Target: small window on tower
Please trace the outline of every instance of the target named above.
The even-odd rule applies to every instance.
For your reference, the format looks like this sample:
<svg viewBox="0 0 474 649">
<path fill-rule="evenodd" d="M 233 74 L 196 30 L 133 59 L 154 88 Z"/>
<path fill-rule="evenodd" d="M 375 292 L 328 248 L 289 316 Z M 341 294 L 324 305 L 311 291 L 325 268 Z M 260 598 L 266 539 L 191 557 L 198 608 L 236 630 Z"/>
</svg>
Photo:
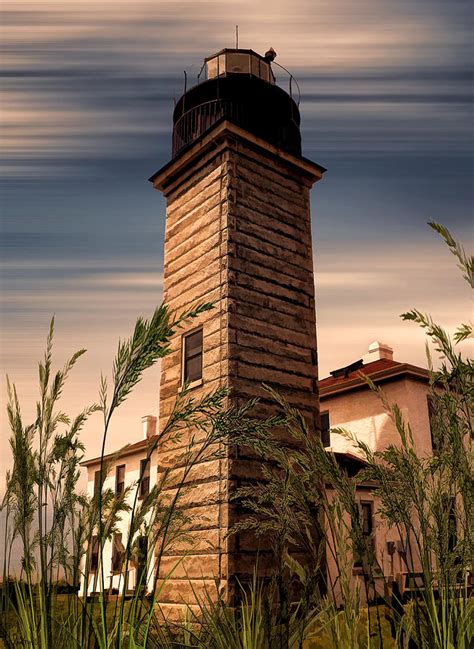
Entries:
<svg viewBox="0 0 474 649">
<path fill-rule="evenodd" d="M 330 425 L 329 412 L 328 411 L 320 413 L 321 439 L 322 443 L 324 447 L 330 447 Z"/>
<path fill-rule="evenodd" d="M 184 336 L 183 337 L 183 384 L 186 383 L 191 386 L 202 380 L 203 348 L 203 330 L 200 328 Z"/>
</svg>

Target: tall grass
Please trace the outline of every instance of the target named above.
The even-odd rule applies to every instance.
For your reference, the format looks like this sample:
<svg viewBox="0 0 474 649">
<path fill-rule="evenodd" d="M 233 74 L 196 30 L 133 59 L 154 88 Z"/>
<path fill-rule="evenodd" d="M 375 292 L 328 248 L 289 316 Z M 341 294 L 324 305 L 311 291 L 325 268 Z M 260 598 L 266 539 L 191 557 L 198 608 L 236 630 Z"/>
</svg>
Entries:
<svg viewBox="0 0 474 649">
<path fill-rule="evenodd" d="M 178 566 L 179 561 L 162 577 L 161 560 L 178 540 L 192 544 L 187 531 L 190 522 L 181 504 L 186 493 L 190 472 L 196 464 L 222 457 L 222 442 L 236 429 L 251 434 L 271 427 L 277 420 L 259 421 L 250 417 L 255 401 L 236 408 L 227 404 L 227 391 L 221 388 L 196 400 L 185 388 L 177 397 L 173 410 L 161 432 L 147 444 L 146 459 L 150 458 L 161 444 L 180 446 L 180 479 L 171 481 L 172 468 L 161 471 L 158 480 L 144 499 L 139 498 L 142 477 L 119 494 L 105 485 L 111 461 L 105 454 L 107 435 L 113 415 L 139 381 L 143 372 L 169 351 L 169 342 L 178 327 L 213 306 L 206 304 L 171 321 L 166 306 L 159 307 L 149 321 L 139 318 L 130 339 L 120 342 L 112 370 L 112 386 L 110 390 L 106 378 L 101 378 L 98 403 L 86 408 L 72 420 L 60 410 L 58 403 L 67 376 L 84 351 L 77 352 L 61 371 L 52 372 L 54 319 L 49 331 L 44 359 L 39 365 L 40 395 L 35 422 L 24 425 L 16 388 L 8 380 L 9 412 L 13 466 L 7 477 L 7 490 L 2 504 L 7 518 L 4 533 L 5 546 L 1 600 L 1 636 L 7 647 L 79 647 L 90 648 L 164 646 L 175 639 L 177 628 L 158 624 L 155 615 L 163 588 Z M 102 413 L 103 428 L 99 487 L 92 497 L 78 492 L 79 464 L 85 451 L 78 434 L 89 417 L 96 412 Z M 118 531 L 118 524 L 125 517 L 128 523 L 119 584 L 119 597 L 111 598 L 105 575 L 104 548 Z M 144 569 L 131 597 L 128 591 L 128 577 L 132 566 L 136 567 L 142 537 L 147 539 Z M 12 550 L 16 542 L 20 544 L 22 559 L 19 579 L 10 580 Z M 95 538 L 98 543 L 98 567 L 92 570 L 91 555 Z M 60 595 L 57 584 L 62 584 L 70 593 L 66 596 Z M 77 594 L 81 583 L 85 586 L 85 596 Z M 87 597 L 89 589 L 99 595 Z"/>
<path fill-rule="evenodd" d="M 7 476 L 7 486 L 3 506 L 6 516 L 2 600 L 2 631 L 7 645 L 34 647 L 70 646 L 87 647 L 137 646 L 137 638 L 146 645 L 154 603 L 159 596 L 158 578 L 154 578 L 151 596 L 144 600 L 145 588 L 136 588 L 132 601 L 125 604 L 127 573 L 137 551 L 138 536 L 146 534 L 149 548 L 144 579 L 145 583 L 154 548 L 159 546 L 156 574 L 159 570 L 159 560 L 171 542 L 181 534 L 186 521 L 178 507 L 191 466 L 208 455 L 222 432 L 220 428 L 226 392 L 221 389 L 197 401 L 187 395 L 186 390 L 180 395 L 165 428 L 146 450 L 148 458 L 164 438 L 170 443 L 179 440 L 185 427 L 200 428 L 206 432 L 204 441 L 199 445 L 190 442 L 185 454 L 183 477 L 170 503 L 162 497 L 169 476 L 166 470 L 144 501 L 137 500 L 142 477 L 119 495 L 104 486 L 108 468 L 105 456 L 105 445 L 112 416 L 141 378 L 143 372 L 169 351 L 169 340 L 179 326 L 211 307 L 208 303 L 173 320 L 164 306 L 157 309 L 150 320 L 138 319 L 131 338 L 119 343 L 117 355 L 113 365 L 110 397 L 106 378 L 102 377 L 98 403 L 86 408 L 73 420 L 60 410 L 59 401 L 67 376 L 85 350 L 76 353 L 62 370 L 52 373 L 54 323 L 52 319 L 43 361 L 39 363 L 40 399 L 37 404 L 35 422 L 24 425 L 16 388 L 8 381 L 8 414 L 12 435 L 10 440 L 14 466 Z M 84 450 L 78 435 L 88 418 L 94 412 L 102 412 L 103 430 L 100 469 L 100 487 L 92 499 L 78 492 L 79 466 Z M 117 524 L 124 515 L 130 519 L 123 564 L 122 599 L 111 604 L 104 574 L 104 546 L 117 530 Z M 15 542 L 21 545 L 22 560 L 19 578 L 8 588 L 11 569 L 11 552 Z M 99 540 L 98 572 L 90 570 L 91 549 L 94 537 Z M 77 597 L 80 580 L 100 593 L 98 598 Z M 55 587 L 61 579 L 72 592 L 64 607 Z"/>
<path fill-rule="evenodd" d="M 207 304 L 173 319 L 164 305 L 157 309 L 150 320 L 139 319 L 130 338 L 119 343 L 110 383 L 102 377 L 97 402 L 71 418 L 60 410 L 60 398 L 66 380 L 85 350 L 78 351 L 60 371 L 53 372 L 54 319 L 48 335 L 45 354 L 39 365 L 39 397 L 34 422 L 25 424 L 15 386 L 8 381 L 8 406 L 13 462 L 2 507 L 6 523 L 4 531 L 3 585 L 0 600 L 0 635 L 6 647 L 50 648 L 117 648 L 296 649 L 378 647 L 465 649 L 472 645 L 474 631 L 470 579 L 472 567 L 472 445 L 473 363 L 459 352 L 458 345 L 472 334 L 472 325 L 462 324 L 452 337 L 429 317 L 414 309 L 401 317 L 423 327 L 441 363 L 435 371 L 428 354 L 435 454 L 422 458 L 417 454 L 410 426 L 397 405 L 389 403 L 381 390 L 367 379 L 395 424 L 399 441 L 380 452 L 374 452 L 348 431 L 332 429 L 350 441 L 366 461 L 364 471 L 349 477 L 307 424 L 303 416 L 270 387 L 266 388 L 282 414 L 264 422 L 252 418 L 254 401 L 234 409 L 222 388 L 198 400 L 183 390 L 165 427 L 147 446 L 147 458 L 164 442 L 177 444 L 189 438 L 181 453 L 179 482 L 165 469 L 145 499 L 138 498 L 143 475 L 119 494 L 105 486 L 110 464 L 105 452 L 110 422 L 147 369 L 168 352 L 171 337 L 183 323 L 212 307 Z M 268 579 L 260 579 L 257 564 L 252 582 L 240 585 L 240 604 L 232 607 L 216 592 L 195 593 L 195 606 L 189 608 L 181 623 L 173 625 L 159 614 L 162 589 L 179 565 L 179 560 L 162 579 L 162 560 L 177 541 L 191 542 L 186 510 L 181 506 L 191 471 L 197 462 L 221 457 L 226 444 L 249 447 L 262 457 L 263 480 L 236 489 L 231 497 L 244 508 L 246 515 L 231 531 L 272 538 L 275 571 Z M 408 559 L 419 558 L 424 588 L 407 603 L 384 581 L 371 538 L 364 535 L 357 497 L 358 483 L 370 481 L 381 504 L 377 513 L 387 527 L 397 531 Z M 92 498 L 78 491 L 79 464 L 85 452 L 79 436 L 86 421 L 95 413 L 101 414 L 103 431 L 99 489 Z M 111 597 L 105 575 L 104 548 L 117 532 L 120 519 L 127 519 L 128 528 L 123 549 L 118 597 Z M 431 224 L 453 252 L 467 281 L 473 287 L 474 263 L 444 227 Z M 137 563 L 143 536 L 148 540 L 144 571 L 131 596 L 128 590 L 128 576 Z M 21 547 L 21 567 L 16 579 L 12 579 L 12 553 Z M 91 570 L 91 547 L 97 536 L 99 551 L 98 570 Z M 361 560 L 361 580 L 353 581 L 354 556 Z M 99 594 L 91 597 L 78 595 L 80 582 Z M 285 443 L 276 441 L 274 427 L 285 430 Z M 335 566 L 335 573 L 326 570 L 329 558 Z M 70 592 L 61 594 L 60 584 Z"/>
</svg>

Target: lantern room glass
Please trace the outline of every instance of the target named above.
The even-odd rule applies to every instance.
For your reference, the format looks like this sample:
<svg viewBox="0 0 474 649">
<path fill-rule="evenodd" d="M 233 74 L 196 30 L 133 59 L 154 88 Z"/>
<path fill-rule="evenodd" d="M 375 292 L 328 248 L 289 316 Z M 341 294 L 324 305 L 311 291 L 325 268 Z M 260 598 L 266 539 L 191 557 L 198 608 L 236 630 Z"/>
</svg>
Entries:
<svg viewBox="0 0 474 649">
<path fill-rule="evenodd" d="M 207 75 L 207 79 L 217 78 L 229 74 L 245 74 L 257 77 L 271 84 L 275 84 L 275 78 L 272 71 L 270 63 L 252 51 L 226 50 L 206 60 Z"/>
</svg>

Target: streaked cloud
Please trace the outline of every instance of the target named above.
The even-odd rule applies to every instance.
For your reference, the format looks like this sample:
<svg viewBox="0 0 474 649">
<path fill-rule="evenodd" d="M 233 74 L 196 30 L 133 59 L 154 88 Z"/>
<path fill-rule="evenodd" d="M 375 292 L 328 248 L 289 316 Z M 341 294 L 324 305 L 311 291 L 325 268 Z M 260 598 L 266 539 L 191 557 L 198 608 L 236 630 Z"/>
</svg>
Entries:
<svg viewBox="0 0 474 649">
<path fill-rule="evenodd" d="M 130 335 L 138 315 L 149 317 L 162 298 L 162 275 L 153 259 L 136 261 L 126 270 L 117 266 L 116 262 L 98 262 L 94 269 L 74 262 L 69 266 L 58 259 L 29 260 L 23 265 L 17 259 L 2 264 L 2 337 L 0 349 L 0 364 L 18 386 L 25 422 L 30 421 L 34 416 L 38 396 L 36 361 L 41 358 L 51 315 L 55 314 L 56 326 L 54 357 L 57 367 L 61 367 L 69 356 L 82 347 L 88 350 L 75 367 L 63 395 L 61 408 L 73 415 L 86 405 L 97 402 L 101 371 L 109 376 L 118 341 Z M 112 448 L 140 435 L 140 418 L 146 411 L 157 413 L 159 365 L 147 372 L 142 383 L 119 414 L 111 429 L 110 444 Z M 96 415 L 85 429 L 83 438 L 91 452 L 97 453 L 100 422 Z M 8 435 L 3 435 L 0 469 L 2 475 L 9 463 Z M 6 384 L 4 374 L 1 378 L 2 402 L 6 402 Z M 4 408 L 1 414 L 1 429 L 7 431 L 8 425 Z M 52 273 L 45 282 L 45 274 L 48 270 Z"/>
<path fill-rule="evenodd" d="M 330 253 L 316 249 L 315 260 L 316 307 L 320 368 L 320 376 L 327 375 L 329 371 L 364 356 L 371 341 L 381 340 L 394 347 L 396 360 L 426 366 L 425 347 L 425 332 L 412 323 L 402 321 L 399 315 L 414 308 L 429 314 L 451 334 L 463 322 L 469 321 L 472 310 L 471 290 L 458 269 L 455 260 L 440 240 L 431 243 L 395 245 L 353 246 L 344 245 Z M 473 340 L 464 345 L 465 352 L 472 354 L 474 350 Z"/>
<path fill-rule="evenodd" d="M 326 0 L 279 0 L 256 3 L 245 0 L 230 2 L 129 0 L 118 4 L 109 0 L 98 5 L 90 0 L 15 2 L 4 2 L 5 173 L 16 176 L 22 173 L 22 164 L 37 157 L 36 173 L 39 177 L 54 170 L 53 160 L 64 170 L 64 159 L 80 161 L 86 158 L 136 157 L 150 153 L 148 137 L 158 138 L 167 134 L 173 98 L 182 93 L 182 69 L 187 69 L 191 83 L 207 54 L 224 46 L 234 46 L 234 24 L 239 23 L 240 45 L 263 51 L 272 43 L 278 51 L 277 61 L 290 68 L 300 81 L 303 93 L 302 111 L 307 135 L 306 148 L 312 150 L 311 124 L 317 124 L 319 148 L 355 150 L 363 140 L 365 149 L 381 151 L 432 149 L 439 145 L 441 130 L 451 147 L 464 148 L 470 95 L 468 81 L 452 73 L 470 69 L 469 26 L 463 18 L 468 12 L 467 3 L 457 2 L 448 15 L 442 2 L 401 2 L 397 0 L 332 1 Z M 284 86 L 288 77 L 275 67 Z"/>
</svg>

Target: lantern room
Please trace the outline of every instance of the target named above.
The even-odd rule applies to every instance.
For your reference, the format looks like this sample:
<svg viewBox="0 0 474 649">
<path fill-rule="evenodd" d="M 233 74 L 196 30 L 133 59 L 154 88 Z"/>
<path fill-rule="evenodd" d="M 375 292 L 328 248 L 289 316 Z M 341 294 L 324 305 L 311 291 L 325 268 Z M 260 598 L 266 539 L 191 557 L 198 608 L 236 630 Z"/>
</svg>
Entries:
<svg viewBox="0 0 474 649">
<path fill-rule="evenodd" d="M 216 54 L 205 59 L 205 67 L 208 79 L 220 77 L 230 74 L 242 74 L 251 75 L 269 83 L 275 84 L 275 78 L 271 66 L 271 55 L 263 57 L 252 50 L 223 49 Z"/>
<path fill-rule="evenodd" d="M 175 156 L 192 144 L 222 120 L 227 120 L 259 138 L 293 155 L 301 156 L 300 116 L 298 106 L 292 95 L 292 85 L 293 77 L 289 75 L 290 94 L 277 85 L 272 68 L 272 63 L 276 55 L 272 48 L 263 57 L 252 50 L 236 49 L 224 49 L 205 59 L 196 85 L 190 88 L 185 84 L 184 93 L 176 104 L 173 116 L 173 136 L 172 151 Z"/>
</svg>

